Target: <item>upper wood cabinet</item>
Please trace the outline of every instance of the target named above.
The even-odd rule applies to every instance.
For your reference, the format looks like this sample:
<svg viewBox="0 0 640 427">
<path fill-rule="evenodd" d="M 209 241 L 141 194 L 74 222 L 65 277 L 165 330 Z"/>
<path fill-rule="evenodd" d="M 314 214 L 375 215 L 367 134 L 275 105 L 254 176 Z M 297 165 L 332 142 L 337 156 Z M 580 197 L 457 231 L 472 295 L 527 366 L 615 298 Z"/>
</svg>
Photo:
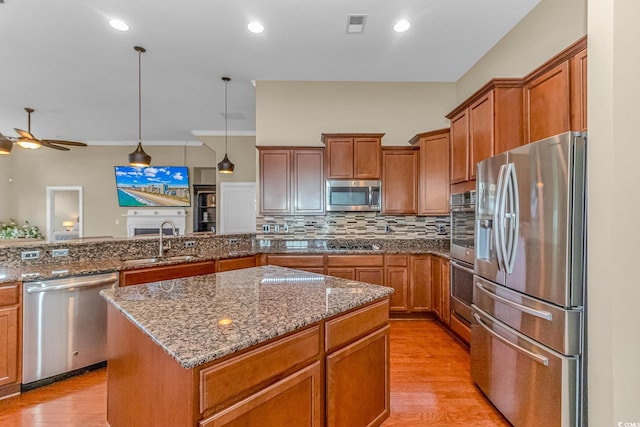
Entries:
<svg viewBox="0 0 640 427">
<path fill-rule="evenodd" d="M 327 179 L 380 179 L 381 173 L 381 139 L 385 134 L 329 134 L 323 133 L 321 137 L 322 142 L 326 145 L 326 169 Z"/>
<path fill-rule="evenodd" d="M 494 155 L 523 144 L 523 81 L 519 79 L 493 79 L 454 110 L 446 116 L 451 120 L 451 162 L 451 184 L 462 183 L 476 178 L 476 164 Z"/>
<path fill-rule="evenodd" d="M 418 190 L 418 215 L 449 215 L 450 179 L 450 152 L 449 129 L 442 129 L 416 135 L 408 142 L 414 145 L 418 144 L 420 151 Z"/>
<path fill-rule="evenodd" d="M 260 147 L 260 193 L 261 207 L 260 212 L 264 214 L 323 214 L 325 210 L 324 195 L 325 191 L 324 174 L 324 148 L 290 148 L 276 147 L 272 148 Z"/>
<path fill-rule="evenodd" d="M 535 70 L 525 77 L 525 106 L 526 142 L 532 142 L 571 130 L 586 131 L 587 127 L 586 114 L 586 95 L 587 69 L 586 38 L 582 38 Z"/>
<path fill-rule="evenodd" d="M 382 214 L 418 214 L 418 185 L 419 163 L 419 152 L 416 147 L 384 147 L 382 150 L 383 165 L 382 176 Z"/>
</svg>

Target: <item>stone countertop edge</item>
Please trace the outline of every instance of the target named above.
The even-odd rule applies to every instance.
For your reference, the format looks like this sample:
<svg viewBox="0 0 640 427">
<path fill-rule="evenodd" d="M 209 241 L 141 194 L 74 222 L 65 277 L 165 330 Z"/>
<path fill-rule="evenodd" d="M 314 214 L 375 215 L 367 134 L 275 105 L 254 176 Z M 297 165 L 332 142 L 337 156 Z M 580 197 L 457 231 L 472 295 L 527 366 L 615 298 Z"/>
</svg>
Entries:
<svg viewBox="0 0 640 427">
<path fill-rule="evenodd" d="M 203 256 L 198 255 L 193 259 L 186 261 L 167 260 L 152 263 L 128 264 L 120 260 L 96 261 L 81 261 L 65 264 L 50 264 L 40 265 L 29 268 L 11 268 L 5 269 L 0 266 L 0 284 L 19 281 L 45 280 L 76 276 L 91 275 L 159 266 L 173 265 L 249 256 L 260 254 L 307 255 L 369 255 L 402 254 L 410 255 L 423 254 L 436 255 L 450 260 L 449 249 L 431 248 L 420 249 L 358 250 L 298 249 L 277 249 L 259 248 L 259 249 L 228 251 L 221 251 Z"/>
<path fill-rule="evenodd" d="M 393 293 L 392 288 L 274 266 L 264 266 L 100 291 L 104 298 L 183 367 L 189 369 L 284 335 L 381 299 Z"/>
</svg>

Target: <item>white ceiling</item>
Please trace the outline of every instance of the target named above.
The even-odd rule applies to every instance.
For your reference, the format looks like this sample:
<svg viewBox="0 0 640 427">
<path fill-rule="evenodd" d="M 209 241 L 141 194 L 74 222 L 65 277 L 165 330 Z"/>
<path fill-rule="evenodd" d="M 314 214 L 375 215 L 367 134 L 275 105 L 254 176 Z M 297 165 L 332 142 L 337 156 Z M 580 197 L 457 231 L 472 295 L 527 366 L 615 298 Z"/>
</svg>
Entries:
<svg viewBox="0 0 640 427">
<path fill-rule="evenodd" d="M 40 138 L 61 138 L 88 142 L 111 141 L 136 141 L 138 133 L 138 57 L 132 46 L 139 45 L 147 49 L 142 58 L 142 141 L 196 141 L 192 132 L 197 130 L 224 131 L 224 85 L 220 78 L 226 74 L 232 79 L 228 87 L 228 113 L 241 113 L 246 119 L 229 119 L 229 133 L 255 131 L 255 90 L 249 80 L 390 81 L 455 82 L 541 0 L 147 0 L 4 0 L 0 7 L 0 132 L 15 137 L 14 127 L 27 129 L 27 117 L 23 107 L 33 107 L 32 132 Z M 346 34 L 347 14 L 368 14 L 365 33 L 356 35 Z M 112 17 L 122 19 L 130 25 L 130 32 L 118 32 L 107 24 Z M 398 19 L 408 19 L 413 26 L 407 33 L 396 33 L 391 29 Z M 266 28 L 262 34 L 251 34 L 245 27 L 252 20 L 260 20 Z"/>
</svg>

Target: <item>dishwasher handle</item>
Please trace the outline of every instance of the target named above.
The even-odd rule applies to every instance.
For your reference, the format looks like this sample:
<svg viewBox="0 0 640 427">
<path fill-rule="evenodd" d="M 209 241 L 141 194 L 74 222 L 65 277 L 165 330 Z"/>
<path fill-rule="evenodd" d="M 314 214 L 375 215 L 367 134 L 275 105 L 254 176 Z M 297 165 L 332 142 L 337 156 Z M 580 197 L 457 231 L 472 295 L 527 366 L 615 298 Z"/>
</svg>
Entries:
<svg viewBox="0 0 640 427">
<path fill-rule="evenodd" d="M 108 285 L 116 285 L 118 282 L 117 278 L 110 277 L 104 278 L 89 280 L 85 280 L 77 281 L 73 283 L 62 284 L 58 285 L 51 285 L 47 286 L 45 282 L 36 282 L 31 285 L 41 284 L 39 286 L 31 286 L 26 288 L 26 292 L 29 294 L 36 293 L 62 290 L 74 288 L 85 288 L 97 286 Z"/>
</svg>

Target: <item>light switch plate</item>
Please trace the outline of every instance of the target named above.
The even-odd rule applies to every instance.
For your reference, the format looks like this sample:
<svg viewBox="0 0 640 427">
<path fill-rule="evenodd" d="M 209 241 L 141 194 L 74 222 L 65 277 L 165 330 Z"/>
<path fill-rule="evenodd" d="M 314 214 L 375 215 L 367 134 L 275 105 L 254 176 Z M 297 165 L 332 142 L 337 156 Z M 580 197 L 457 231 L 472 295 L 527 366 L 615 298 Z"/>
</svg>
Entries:
<svg viewBox="0 0 640 427">
<path fill-rule="evenodd" d="M 53 249 L 51 252 L 52 257 L 64 257 L 69 256 L 69 249 Z"/>
</svg>

